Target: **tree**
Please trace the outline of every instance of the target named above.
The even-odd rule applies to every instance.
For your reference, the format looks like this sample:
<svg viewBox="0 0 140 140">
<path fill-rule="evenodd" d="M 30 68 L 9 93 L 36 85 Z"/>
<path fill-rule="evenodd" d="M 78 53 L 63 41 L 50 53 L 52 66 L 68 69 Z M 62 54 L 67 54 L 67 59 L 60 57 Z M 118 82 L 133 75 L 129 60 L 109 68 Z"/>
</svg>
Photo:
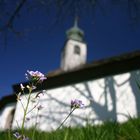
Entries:
<svg viewBox="0 0 140 140">
<path fill-rule="evenodd" d="M 18 19 L 22 18 L 25 13 L 25 11 L 28 11 L 28 13 L 41 11 L 45 13 L 47 15 L 51 14 L 51 16 L 53 15 L 54 24 L 55 24 L 63 20 L 64 21 L 69 17 L 73 17 L 77 16 L 81 18 L 82 16 L 90 14 L 94 16 L 94 14 L 96 14 L 97 9 L 101 9 L 99 10 L 104 14 L 111 12 L 109 9 L 114 6 L 124 9 L 128 10 L 127 12 L 131 20 L 135 22 L 139 22 L 140 16 L 140 0 L 0 0 L 0 35 L 4 37 L 6 41 L 6 35 L 10 32 L 11 35 L 20 35 L 23 33 L 22 29 L 20 30 L 17 29 L 16 24 L 20 20 Z"/>
</svg>

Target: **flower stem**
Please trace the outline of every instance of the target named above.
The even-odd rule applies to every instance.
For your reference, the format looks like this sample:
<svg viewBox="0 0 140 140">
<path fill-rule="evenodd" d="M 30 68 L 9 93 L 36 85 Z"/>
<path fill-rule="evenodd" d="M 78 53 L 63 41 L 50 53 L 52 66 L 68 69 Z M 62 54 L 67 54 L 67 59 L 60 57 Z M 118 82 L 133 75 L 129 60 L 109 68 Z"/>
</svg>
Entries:
<svg viewBox="0 0 140 140">
<path fill-rule="evenodd" d="M 39 110 L 37 110 L 36 118 L 35 123 L 35 125 L 33 130 L 32 139 L 34 140 L 35 131 L 37 127 L 37 122 Z"/>
<path fill-rule="evenodd" d="M 29 94 L 26 107 L 24 111 L 24 114 L 22 124 L 21 130 L 22 132 L 22 136 L 24 133 L 24 127 L 26 116 L 26 115 L 28 108 L 30 100 L 31 92 L 31 90 L 29 90 Z"/>
<path fill-rule="evenodd" d="M 66 118 L 65 118 L 56 130 L 60 129 L 61 127 L 70 116 L 76 108 L 73 108 Z"/>
</svg>

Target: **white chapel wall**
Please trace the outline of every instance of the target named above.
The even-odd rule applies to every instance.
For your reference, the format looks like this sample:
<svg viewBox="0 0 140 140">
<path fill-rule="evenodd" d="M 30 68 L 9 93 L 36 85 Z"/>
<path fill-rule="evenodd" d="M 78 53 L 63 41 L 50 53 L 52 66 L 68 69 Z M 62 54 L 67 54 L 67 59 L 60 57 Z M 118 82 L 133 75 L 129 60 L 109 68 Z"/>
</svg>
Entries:
<svg viewBox="0 0 140 140">
<path fill-rule="evenodd" d="M 78 99 L 82 100 L 85 105 L 85 109 L 77 109 L 71 116 L 67 121 L 65 125 L 67 126 L 82 125 L 86 125 L 87 121 L 90 123 L 95 124 L 100 123 L 106 120 L 116 120 L 120 122 L 126 121 L 130 117 L 137 117 L 140 113 L 139 114 L 140 108 L 140 92 L 137 86 L 136 81 L 137 78 L 140 77 L 140 71 L 133 71 L 133 72 L 121 74 L 113 76 L 110 76 L 94 80 L 87 81 L 58 88 L 53 89 L 45 91 L 45 95 L 40 97 L 39 102 L 44 108 L 39 112 L 38 121 L 38 128 L 45 131 L 55 130 L 66 116 L 67 116 L 70 110 L 70 103 L 71 99 Z M 17 120 L 20 126 L 23 115 L 22 108 L 20 103 L 17 103 L 15 115 L 13 125 L 13 129 L 17 126 L 16 122 Z M 36 117 L 37 110 L 35 109 L 26 116 L 31 119 L 26 123 L 26 127 L 30 127 L 34 125 Z M 22 99 L 23 104 L 25 104 L 26 100 L 25 96 L 23 96 Z M 29 110 L 36 104 L 32 102 L 29 107 Z M 32 94 L 33 98 L 37 93 Z"/>
<path fill-rule="evenodd" d="M 9 128 L 6 127 L 11 124 L 7 124 L 9 123 L 9 117 L 12 118 L 10 116 L 12 111 L 14 110 L 16 105 L 14 104 L 16 103 L 12 103 L 7 105 L 3 108 L 3 109 L 1 113 L 0 120 L 0 130 L 4 130 Z"/>
</svg>

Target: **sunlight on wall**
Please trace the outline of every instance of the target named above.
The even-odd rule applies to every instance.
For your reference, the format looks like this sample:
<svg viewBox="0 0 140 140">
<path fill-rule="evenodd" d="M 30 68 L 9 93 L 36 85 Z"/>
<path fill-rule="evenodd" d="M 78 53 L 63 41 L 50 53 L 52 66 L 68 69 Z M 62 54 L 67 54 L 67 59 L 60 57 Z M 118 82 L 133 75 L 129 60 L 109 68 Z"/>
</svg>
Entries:
<svg viewBox="0 0 140 140">
<path fill-rule="evenodd" d="M 71 85 L 66 86 L 45 91 L 44 97 L 42 95 L 38 101 L 44 108 L 39 112 L 38 123 L 38 128 L 46 131 L 55 130 L 66 116 L 67 116 L 70 111 L 70 103 L 71 99 L 78 99 L 82 100 L 85 104 L 85 109 L 77 109 L 68 120 L 65 125 L 67 126 L 84 125 L 88 123 L 97 124 L 103 121 L 108 120 L 113 121 L 115 120 L 121 122 L 126 121 L 130 116 L 133 117 L 138 115 L 138 107 L 137 102 L 140 102 L 140 94 L 136 94 L 136 89 L 137 87 L 134 76 L 135 74 L 137 78 L 138 70 L 130 73 L 126 73 L 114 76 L 110 76 L 95 80 L 87 81 Z M 15 128 L 16 124 L 15 120 L 19 120 L 18 121 L 20 125 L 23 116 L 23 112 L 21 110 L 21 105 L 19 102 L 16 107 L 16 110 L 14 119 L 13 128 Z M 32 127 L 35 123 L 36 114 L 37 110 L 35 108 L 28 116 L 30 120 L 26 125 L 26 127 Z M 29 110 L 33 108 L 36 103 L 30 103 Z M 25 96 L 21 98 L 24 105 L 26 101 Z M 38 93 L 33 93 L 32 96 L 34 96 Z M 137 91 L 139 92 L 138 88 Z M 20 115 L 19 113 L 20 110 Z"/>
</svg>

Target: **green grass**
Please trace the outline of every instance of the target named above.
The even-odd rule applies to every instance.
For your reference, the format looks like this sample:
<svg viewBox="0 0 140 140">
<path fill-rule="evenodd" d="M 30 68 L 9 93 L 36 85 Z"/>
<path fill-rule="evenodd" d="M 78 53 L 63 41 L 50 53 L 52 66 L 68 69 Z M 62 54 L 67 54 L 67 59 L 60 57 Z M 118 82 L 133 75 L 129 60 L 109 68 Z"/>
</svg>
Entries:
<svg viewBox="0 0 140 140">
<path fill-rule="evenodd" d="M 140 140 L 140 118 L 136 119 L 131 119 L 127 122 L 122 124 L 120 124 L 113 122 L 105 122 L 103 125 L 97 126 L 98 125 L 94 126 L 88 125 L 85 127 L 68 128 L 64 128 L 60 130 L 52 132 L 46 132 L 36 131 L 34 139 L 31 140 Z M 15 140 L 12 135 L 12 132 L 0 132 L 0 140 Z M 26 130 L 25 135 L 31 138 L 32 130 L 31 128 L 30 130 Z"/>
</svg>

